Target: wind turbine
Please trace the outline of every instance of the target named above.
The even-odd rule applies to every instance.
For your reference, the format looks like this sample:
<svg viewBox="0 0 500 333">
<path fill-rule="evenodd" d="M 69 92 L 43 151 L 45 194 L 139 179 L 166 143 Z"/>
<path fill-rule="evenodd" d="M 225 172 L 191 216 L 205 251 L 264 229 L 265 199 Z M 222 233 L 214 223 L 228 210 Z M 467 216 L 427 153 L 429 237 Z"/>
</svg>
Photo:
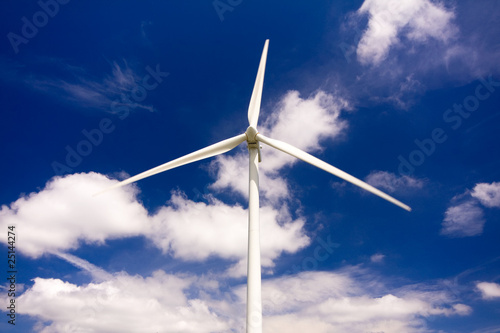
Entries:
<svg viewBox="0 0 500 333">
<path fill-rule="evenodd" d="M 246 333 L 262 333 L 261 275 L 259 201 L 259 179 L 258 164 L 261 160 L 260 153 L 260 142 L 264 143 L 326 171 L 366 190 L 410 212 L 410 207 L 383 192 L 364 182 L 333 166 L 287 143 L 267 137 L 257 131 L 257 126 L 259 115 L 269 40 L 266 40 L 262 54 L 248 110 L 248 116 L 249 126 L 244 133 L 222 141 L 151 169 L 118 183 L 96 194 L 126 185 L 162 172 L 190 163 L 218 155 L 231 150 L 246 140 L 249 152 L 249 197 L 248 248 L 247 285 L 247 304 Z"/>
</svg>

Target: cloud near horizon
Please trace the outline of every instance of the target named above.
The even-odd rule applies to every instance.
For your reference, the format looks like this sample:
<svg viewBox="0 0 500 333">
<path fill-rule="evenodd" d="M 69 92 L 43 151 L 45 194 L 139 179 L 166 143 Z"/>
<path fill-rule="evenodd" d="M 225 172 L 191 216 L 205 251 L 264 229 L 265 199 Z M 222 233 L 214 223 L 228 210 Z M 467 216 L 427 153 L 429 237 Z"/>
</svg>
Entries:
<svg viewBox="0 0 500 333">
<path fill-rule="evenodd" d="M 53 278 L 35 278 L 33 285 L 18 298 L 23 305 L 19 311 L 38 320 L 37 331 L 43 333 L 80 331 L 105 333 L 110 332 L 164 331 L 171 332 L 244 332 L 246 285 L 225 286 L 220 277 L 197 276 L 192 274 L 168 274 L 160 269 L 145 277 L 122 272 L 111 274 L 104 274 L 107 278 L 101 281 L 80 285 Z M 435 286 L 410 285 L 388 291 L 380 276 L 358 266 L 348 266 L 332 272 L 304 272 L 294 275 L 265 279 L 262 284 L 263 306 L 263 326 L 265 332 L 280 332 L 301 333 L 307 331 L 325 333 L 336 331 L 359 333 L 370 331 L 383 331 L 388 333 L 421 332 L 427 330 L 423 318 L 445 316 L 467 316 L 473 311 L 469 306 L 458 302 L 444 290 L 436 290 Z M 70 258 L 78 263 L 77 267 L 94 272 L 101 269 L 81 259 Z"/>
<path fill-rule="evenodd" d="M 57 279 L 34 278 L 34 285 L 21 295 L 18 300 L 23 306 L 19 311 L 37 319 L 37 331 L 42 333 L 55 332 L 94 332 L 99 333 L 148 331 L 153 332 L 214 332 L 229 331 L 228 319 L 219 317 L 206 302 L 198 297 L 188 298 L 186 290 L 192 288 L 201 293 L 219 288 L 216 281 L 185 275 L 172 275 L 160 270 L 148 277 L 132 276 L 124 272 L 115 274 L 107 280 L 99 283 L 91 283 L 84 285 L 77 285 Z"/>
</svg>

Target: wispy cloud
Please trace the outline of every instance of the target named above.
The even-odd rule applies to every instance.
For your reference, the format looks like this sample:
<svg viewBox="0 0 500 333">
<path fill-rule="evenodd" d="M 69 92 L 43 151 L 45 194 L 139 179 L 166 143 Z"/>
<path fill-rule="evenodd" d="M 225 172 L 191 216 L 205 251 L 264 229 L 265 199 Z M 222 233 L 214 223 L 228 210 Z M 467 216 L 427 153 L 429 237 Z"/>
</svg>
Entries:
<svg viewBox="0 0 500 333">
<path fill-rule="evenodd" d="M 500 331 L 500 326 L 491 326 L 493 327 L 484 328 L 476 330 L 475 330 L 471 333 L 499 333 Z"/>
<path fill-rule="evenodd" d="M 424 181 L 413 177 L 407 176 L 399 176 L 393 173 L 385 171 L 372 171 L 365 179 L 365 181 L 373 186 L 384 190 L 390 193 L 402 192 L 406 192 L 413 189 L 421 189 L 424 185 Z"/>
<path fill-rule="evenodd" d="M 141 25 L 140 29 L 141 35 L 144 41 L 148 43 L 150 43 L 147 33 L 148 28 L 153 25 L 153 22 L 149 20 L 145 21 L 144 19 L 142 22 L 141 20 Z"/>
<path fill-rule="evenodd" d="M 376 253 L 370 257 L 370 261 L 373 263 L 382 263 L 384 261 L 385 257 L 385 255 L 380 253 Z"/>
<path fill-rule="evenodd" d="M 425 86 L 418 80 L 414 78 L 414 74 L 412 73 L 406 77 L 404 81 L 400 82 L 399 91 L 395 91 L 393 95 L 392 95 L 387 98 L 388 101 L 393 103 L 399 108 L 405 110 L 409 109 L 415 102 L 415 97 L 413 96 L 418 96 L 425 90 Z"/>
<path fill-rule="evenodd" d="M 11 63 L 2 65 L 1 67 L 10 67 L 9 73 L 3 73 L 4 79 L 21 83 L 28 87 L 48 95 L 57 100 L 70 103 L 73 107 L 98 109 L 107 112 L 113 112 L 112 103 L 116 101 L 120 104 L 129 108 L 150 111 L 155 111 L 154 106 L 132 100 L 129 96 L 136 87 L 141 84 L 142 77 L 124 61 L 110 63 L 110 73 L 106 74 L 99 78 L 94 77 L 85 68 L 68 64 L 61 59 L 48 58 L 37 61 L 50 68 L 57 66 L 57 70 L 50 70 L 50 75 L 45 73 L 29 72 L 27 67 L 20 68 Z"/>
<path fill-rule="evenodd" d="M 87 261 L 71 254 L 55 251 L 51 253 L 60 258 L 81 269 L 89 273 L 96 282 L 102 282 L 111 279 L 112 275 L 107 272 L 99 267 L 94 265 Z"/>
</svg>

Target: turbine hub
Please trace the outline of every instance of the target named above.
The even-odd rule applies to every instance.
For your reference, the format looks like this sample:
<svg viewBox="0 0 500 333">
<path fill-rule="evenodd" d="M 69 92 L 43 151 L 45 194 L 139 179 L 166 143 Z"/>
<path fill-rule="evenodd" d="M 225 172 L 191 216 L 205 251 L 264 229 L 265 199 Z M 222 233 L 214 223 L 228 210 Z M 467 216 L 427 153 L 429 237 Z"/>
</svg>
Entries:
<svg viewBox="0 0 500 333">
<path fill-rule="evenodd" d="M 249 126 L 246 131 L 245 134 L 246 135 L 248 144 L 253 144 L 257 143 L 256 134 L 257 136 L 258 132 L 253 126 Z"/>
</svg>

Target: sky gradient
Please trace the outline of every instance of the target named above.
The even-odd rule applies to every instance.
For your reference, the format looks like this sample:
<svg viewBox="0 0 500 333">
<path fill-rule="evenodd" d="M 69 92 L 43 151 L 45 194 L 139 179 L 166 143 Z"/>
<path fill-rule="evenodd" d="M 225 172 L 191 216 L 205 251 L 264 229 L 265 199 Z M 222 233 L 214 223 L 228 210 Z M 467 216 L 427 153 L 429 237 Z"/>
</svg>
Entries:
<svg viewBox="0 0 500 333">
<path fill-rule="evenodd" d="M 412 207 L 410 213 L 335 177 L 263 144 L 260 172 L 263 332 L 386 332 L 500 333 L 500 108 L 500 4 L 495 0 L 465 1 L 404 0 L 326 1 L 313 4 L 301 1 L 219 0 L 198 2 L 41 0 L 6 2 L 0 14 L 0 71 L 1 139 L 0 246 L 5 256 L 0 266 L 7 277 L 8 226 L 16 226 L 16 325 L 8 324 L 9 281 L 0 283 L 0 332 L 245 332 L 248 181 L 248 152 L 244 143 L 229 153 L 178 168 L 93 198 L 92 194 L 130 176 L 243 132 L 248 127 L 247 110 L 264 42 L 270 40 L 258 130 L 264 135 L 287 142 L 365 181 Z"/>
</svg>

